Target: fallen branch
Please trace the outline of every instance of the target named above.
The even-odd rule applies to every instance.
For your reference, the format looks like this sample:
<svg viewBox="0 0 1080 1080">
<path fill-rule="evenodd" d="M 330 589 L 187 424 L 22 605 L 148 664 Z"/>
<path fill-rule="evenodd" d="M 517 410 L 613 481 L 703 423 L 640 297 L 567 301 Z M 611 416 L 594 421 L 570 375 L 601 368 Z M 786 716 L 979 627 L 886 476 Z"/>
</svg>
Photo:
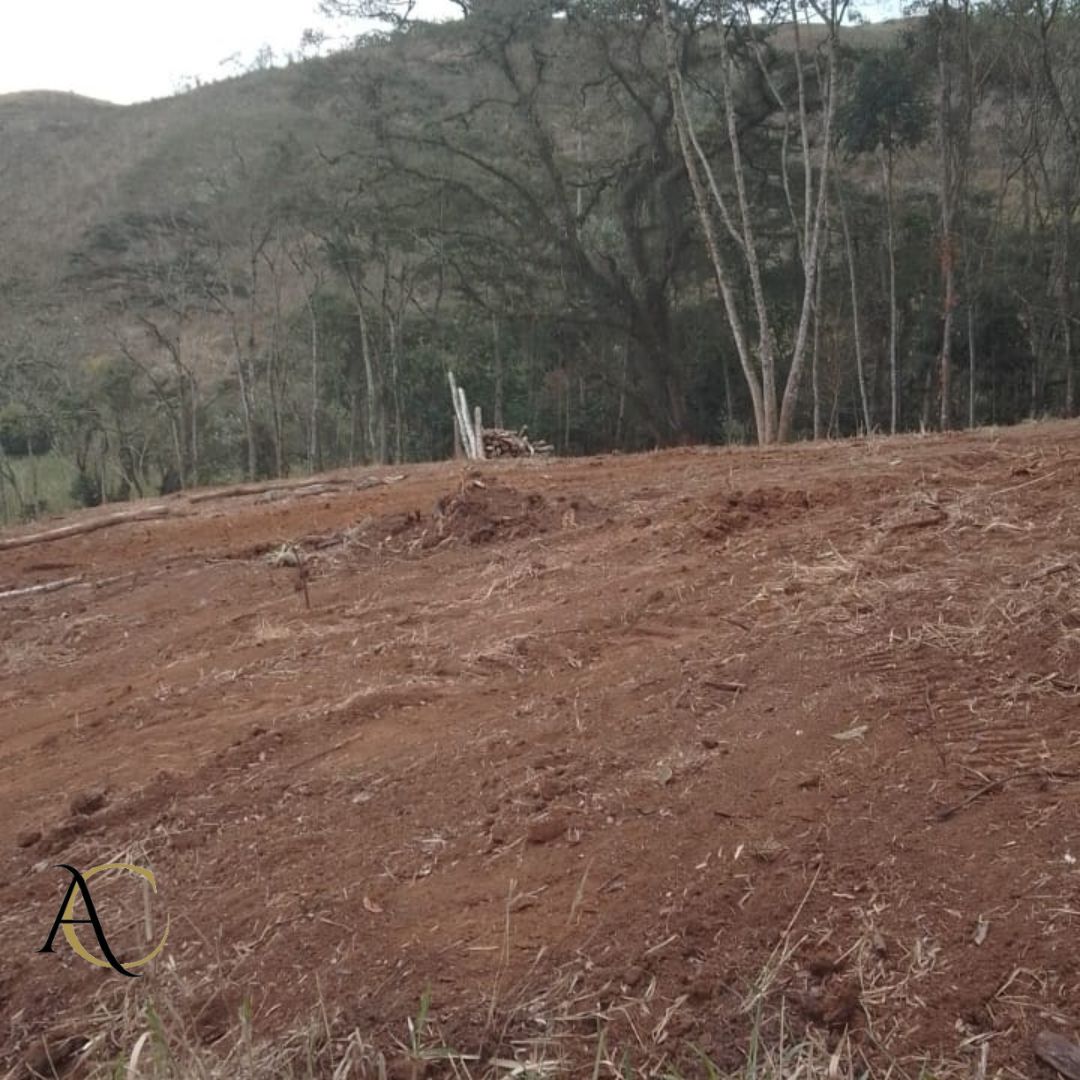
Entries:
<svg viewBox="0 0 1080 1080">
<path fill-rule="evenodd" d="M 939 508 L 931 508 L 923 513 L 917 514 L 889 525 L 886 531 L 892 533 L 915 529 L 931 527 L 942 524 L 948 520 L 948 514 Z"/>
<path fill-rule="evenodd" d="M 702 684 L 709 688 L 727 692 L 738 693 L 746 689 L 746 684 L 736 681 L 724 681 L 705 679 Z"/>
<path fill-rule="evenodd" d="M 37 594 L 44 594 L 54 592 L 82 582 L 84 576 L 80 574 L 75 576 L 27 587 L 0 592 L 0 601 Z"/>
<path fill-rule="evenodd" d="M 331 490 L 351 489 L 358 490 L 394 483 L 404 479 L 404 474 L 388 477 L 365 477 L 358 480 L 347 478 L 331 478 L 320 480 L 306 478 L 302 480 L 244 484 L 194 493 L 186 498 L 188 503 L 197 504 L 214 500 L 262 494 L 272 492 L 280 492 L 297 495 L 321 494 Z"/>
<path fill-rule="evenodd" d="M 338 493 L 347 488 L 339 482 L 330 481 L 314 483 L 302 487 L 283 489 L 277 488 L 269 491 L 256 501 L 260 503 L 286 498 L 299 498 L 327 494 L 333 492 Z M 388 485 L 404 479 L 404 474 L 382 478 L 367 477 L 348 486 L 348 490 L 359 491 L 382 485 Z"/>
<path fill-rule="evenodd" d="M 1072 560 L 1067 560 L 1052 565 L 1033 575 L 1023 584 L 1027 585 L 1041 581 L 1055 574 L 1072 570 L 1077 570 L 1077 563 Z"/>
<path fill-rule="evenodd" d="M 126 511 L 99 518 L 79 522 L 48 531 L 0 539 L 0 551 L 13 549 L 25 546 L 59 540 L 74 536 L 85 534 L 117 525 L 147 521 L 172 516 L 176 513 L 169 507 L 159 505 L 132 511 Z"/>
<path fill-rule="evenodd" d="M 938 821 L 946 821 L 965 808 L 984 796 L 1001 789 L 1007 784 L 1019 779 L 1034 778 L 1062 781 L 1080 779 L 1080 773 L 1044 770 L 1023 770 L 999 778 L 986 783 L 960 802 L 937 811 L 935 816 Z"/>
<path fill-rule="evenodd" d="M 1056 476 L 1060 470 L 1055 470 L 1049 473 L 1044 474 L 1018 484 L 1005 487 L 989 493 L 988 497 L 992 498 L 1026 488 L 1030 486 L 1044 482 Z"/>
<path fill-rule="evenodd" d="M 1055 1032 L 1041 1031 L 1034 1040 L 1034 1051 L 1037 1057 L 1051 1066 L 1069 1080 L 1080 1080 L 1080 1045 Z"/>
<path fill-rule="evenodd" d="M 255 502 L 259 503 L 275 501 L 288 498 L 299 498 L 341 491 L 340 485 L 330 483 L 320 482 L 297 488 L 281 489 L 271 489 L 263 493 Z"/>
</svg>

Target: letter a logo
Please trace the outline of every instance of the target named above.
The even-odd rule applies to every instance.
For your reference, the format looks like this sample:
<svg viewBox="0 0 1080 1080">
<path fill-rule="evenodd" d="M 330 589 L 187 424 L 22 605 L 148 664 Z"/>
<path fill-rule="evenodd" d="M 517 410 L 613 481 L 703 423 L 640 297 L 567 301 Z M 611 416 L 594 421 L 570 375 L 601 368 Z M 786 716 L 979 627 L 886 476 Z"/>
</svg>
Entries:
<svg viewBox="0 0 1080 1080">
<path fill-rule="evenodd" d="M 128 963 L 126 967 L 117 959 L 109 945 L 87 884 L 91 877 L 108 870 L 125 870 L 144 878 L 156 894 L 157 888 L 153 873 L 148 869 L 128 863 L 110 863 L 93 867 L 84 875 L 68 864 L 57 864 L 73 876 L 49 934 L 39 953 L 51 953 L 57 930 L 62 927 L 65 938 L 75 953 L 94 966 L 111 967 L 120 974 L 129 977 L 140 977 L 138 973 L 127 970 L 127 967 L 138 967 L 146 964 L 160 953 L 167 940 L 169 928 L 168 918 L 161 940 L 151 952 L 142 958 Z M 93 926 L 100 947 L 105 959 L 98 958 L 87 951 L 77 936 L 74 928 L 76 924 L 89 924 Z M 87 914 L 87 918 L 74 918 L 73 913 L 77 897 L 76 890 L 82 896 Z"/>
</svg>

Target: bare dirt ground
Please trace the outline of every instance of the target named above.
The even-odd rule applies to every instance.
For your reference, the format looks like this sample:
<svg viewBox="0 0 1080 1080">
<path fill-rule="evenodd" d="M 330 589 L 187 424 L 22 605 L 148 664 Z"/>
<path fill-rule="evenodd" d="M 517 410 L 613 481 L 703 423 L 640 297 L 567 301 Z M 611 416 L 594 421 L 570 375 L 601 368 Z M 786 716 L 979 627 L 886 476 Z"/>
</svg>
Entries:
<svg viewBox="0 0 1080 1080">
<path fill-rule="evenodd" d="M 353 1076 L 383 1053 L 392 1075 L 506 1075 L 532 1061 L 536 1075 L 686 1074 L 751 1073 L 747 1055 L 808 1046 L 874 1075 L 1054 1076 L 1032 1053 L 1032 1037 L 1044 1028 L 1075 1039 L 1080 1027 L 1080 427 L 1075 422 L 935 437 L 754 450 L 687 450 L 629 457 L 418 466 L 355 473 L 403 478 L 371 489 L 191 502 L 173 497 L 174 516 L 0 552 L 0 592 L 81 574 L 79 585 L 0 602 L 0 1009 L 4 1064 L 15 1076 L 70 1067 L 79 1072 L 126 1054 L 149 1021 L 192 1053 L 322 1029 L 310 1073 L 351 1036 Z M 135 958 L 171 918 L 167 951 L 136 981 L 88 966 L 63 945 L 38 955 L 69 880 L 58 862 L 84 868 L 121 858 L 153 868 L 160 890 L 152 905 L 125 874 L 93 893 L 115 951 Z M 476 1057 L 436 1060 L 445 1047 Z M 431 1009 L 408 1029 L 428 991 Z"/>
</svg>

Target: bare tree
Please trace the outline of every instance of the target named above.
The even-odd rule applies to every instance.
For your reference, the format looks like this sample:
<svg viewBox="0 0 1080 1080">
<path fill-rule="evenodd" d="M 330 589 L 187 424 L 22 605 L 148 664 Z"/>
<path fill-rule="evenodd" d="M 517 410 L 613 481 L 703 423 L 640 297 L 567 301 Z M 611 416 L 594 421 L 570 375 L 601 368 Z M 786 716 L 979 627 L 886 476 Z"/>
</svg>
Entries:
<svg viewBox="0 0 1080 1080">
<path fill-rule="evenodd" d="M 667 69 L 672 98 L 675 102 L 677 133 L 712 267 L 753 405 L 758 440 L 764 444 L 791 438 L 806 361 L 826 216 L 832 133 L 837 101 L 837 32 L 846 12 L 847 0 L 812 1 L 812 10 L 826 23 L 825 57 L 818 89 L 821 100 L 821 134 L 815 167 L 800 28 L 801 15 L 793 0 L 791 7 L 796 36 L 794 59 L 797 82 L 797 114 L 803 166 L 803 208 L 801 220 L 795 210 L 787 168 L 787 129 L 784 134 L 783 177 L 803 268 L 803 291 L 798 307 L 797 325 L 782 395 L 779 400 L 775 319 L 763 285 L 762 256 L 747 181 L 736 102 L 739 76 L 736 51 L 758 32 L 750 20 L 751 9 L 744 4 L 741 20 L 731 11 L 721 27 L 723 42 L 717 61 L 728 156 L 735 193 L 725 192 L 709 154 L 703 148 L 687 92 L 685 41 L 695 30 L 688 17 L 676 28 L 667 0 L 658 0 L 667 47 Z M 749 283 L 757 332 L 756 348 L 751 352 L 744 317 L 737 304 L 736 275 L 715 231 L 714 214 L 718 215 Z M 775 79 L 767 79 L 769 89 L 786 120 L 792 111 Z"/>
</svg>

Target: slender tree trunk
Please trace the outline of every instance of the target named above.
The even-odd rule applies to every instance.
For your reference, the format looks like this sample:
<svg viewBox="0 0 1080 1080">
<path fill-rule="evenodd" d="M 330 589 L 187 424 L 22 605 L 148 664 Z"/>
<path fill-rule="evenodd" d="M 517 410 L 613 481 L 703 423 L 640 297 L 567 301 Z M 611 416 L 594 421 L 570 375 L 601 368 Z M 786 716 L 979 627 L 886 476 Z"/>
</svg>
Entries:
<svg viewBox="0 0 1080 1080">
<path fill-rule="evenodd" d="M 1071 316 L 1072 312 L 1071 259 L 1071 209 L 1067 204 L 1060 215 L 1059 234 L 1059 274 L 1056 288 L 1060 339 L 1065 372 L 1065 391 L 1064 412 L 1065 418 L 1072 418 L 1074 411 L 1074 371 L 1072 347 Z"/>
<path fill-rule="evenodd" d="M 759 433 L 760 442 L 774 443 L 778 435 L 778 411 L 774 340 L 765 297 L 756 245 L 756 235 L 753 226 L 753 216 L 746 187 L 731 75 L 731 58 L 725 51 L 720 59 L 721 81 L 727 126 L 727 133 L 731 151 L 744 252 L 758 324 L 758 351 L 761 370 L 760 391 L 762 417 L 763 439 Z M 808 257 L 808 266 L 812 263 L 816 254 L 812 252 Z M 684 113 L 688 114 L 684 104 Z"/>
<path fill-rule="evenodd" d="M 808 124 L 804 109 L 800 106 L 800 123 L 802 130 L 806 192 L 806 220 L 808 233 L 806 246 L 804 293 L 791 364 L 783 396 L 777 432 L 778 441 L 786 441 L 791 438 L 806 354 L 809 319 L 813 301 L 823 226 L 827 218 L 829 168 L 832 155 L 832 129 L 835 111 L 837 5 L 833 3 L 828 22 L 828 51 L 824 104 L 824 120 L 816 202 L 811 219 L 813 169 L 809 154 Z M 799 50 L 797 8 L 792 0 L 792 10 L 796 20 L 796 49 Z M 797 58 L 797 68 L 801 71 L 801 63 Z"/>
<path fill-rule="evenodd" d="M 246 362 L 238 336 L 234 333 L 234 348 L 242 417 L 244 426 L 247 450 L 247 480 L 255 480 L 257 471 L 257 445 L 256 441 L 253 396 L 250 384 L 250 374 L 246 369 Z"/>
<path fill-rule="evenodd" d="M 287 374 L 281 351 L 281 290 L 279 276 L 273 261 L 266 259 L 270 268 L 274 294 L 273 319 L 270 332 L 268 374 L 272 414 L 274 450 L 274 476 L 279 477 L 286 475 L 288 468 L 284 444 L 284 410 L 287 391 Z"/>
<path fill-rule="evenodd" d="M 614 444 L 616 448 L 621 448 L 624 422 L 629 361 L 629 355 L 631 344 L 629 334 L 623 344 L 620 371 L 618 405 Z"/>
<path fill-rule="evenodd" d="M 881 158 L 886 213 L 889 290 L 889 342 L 888 346 L 890 387 L 890 433 L 895 435 L 898 429 L 899 415 L 898 334 L 899 318 L 897 296 L 895 217 L 893 178 L 894 174 L 892 153 L 883 151 Z"/>
<path fill-rule="evenodd" d="M 349 401 L 350 423 L 348 457 L 350 465 L 356 466 L 357 462 L 357 447 L 359 431 L 359 388 L 353 385 L 350 390 Z"/>
<path fill-rule="evenodd" d="M 503 410 L 503 363 L 500 339 L 499 319 L 493 311 L 491 318 L 493 345 L 494 379 L 493 423 L 496 428 L 504 427 Z M 580 187 L 578 193 L 578 200 L 582 197 Z M 580 207 L 578 212 L 580 217 Z"/>
<path fill-rule="evenodd" d="M 185 471 L 185 466 L 180 427 L 180 421 L 171 408 L 168 412 L 170 431 L 172 440 L 178 478 L 180 483 L 181 490 L 185 489 L 187 479 Z"/>
<path fill-rule="evenodd" d="M 963 222 L 964 194 L 974 95 L 972 56 L 970 34 L 970 0 L 959 0 L 959 8 L 952 9 L 948 0 L 942 0 L 938 14 L 938 37 L 937 48 L 939 85 L 941 239 L 942 247 L 941 256 L 944 290 L 940 368 L 940 426 L 943 431 L 952 427 L 952 351 L 953 323 L 956 306 L 957 221 Z M 954 102 L 955 55 L 959 55 L 960 103 Z"/>
<path fill-rule="evenodd" d="M 565 377 L 563 381 L 564 391 L 564 434 L 563 439 L 564 449 L 564 453 L 569 453 L 570 443 L 571 411 L 571 399 L 572 395 L 571 386 L 571 380 L 569 374 L 564 370 Z"/>
<path fill-rule="evenodd" d="M 812 362 L 811 366 L 812 386 L 813 437 L 815 441 L 822 437 L 822 410 L 819 368 L 821 329 L 823 317 L 823 285 L 824 275 L 819 268 L 816 283 L 813 316 Z M 819 259 L 824 262 L 827 254 L 827 241 L 828 235 L 826 231 L 826 240 Z"/>
<path fill-rule="evenodd" d="M 719 295 L 722 300 L 752 403 L 755 425 L 759 443 L 764 444 L 773 441 L 775 426 L 775 385 L 772 407 L 766 405 L 765 373 L 772 375 L 771 353 L 767 347 L 761 351 L 762 377 L 754 370 L 746 334 L 732 285 L 732 278 L 718 240 L 702 175 L 703 169 L 730 232 L 735 231 L 696 135 L 686 103 L 677 55 L 675 38 L 670 23 L 666 0 L 658 0 L 665 37 L 667 75 L 674 108 L 676 131 Z M 729 115 L 729 129 L 735 123 L 725 76 L 725 98 Z M 726 70 L 726 60 L 722 59 L 721 67 Z"/>
<path fill-rule="evenodd" d="M 284 388 L 277 377 L 272 374 L 269 380 L 271 412 L 274 448 L 274 476 L 279 477 L 285 475 L 286 465 L 284 458 L 284 440 L 283 407 Z M 276 343 L 272 343 L 270 360 L 271 371 L 279 365 L 280 359 L 277 355 Z"/>
<path fill-rule="evenodd" d="M 378 393 L 376 385 L 372 352 L 370 342 L 368 318 L 358 291 L 354 288 L 354 305 L 356 310 L 360 335 L 362 364 L 364 365 L 367 443 L 370 460 L 379 462 L 378 415 Z"/>
<path fill-rule="evenodd" d="M 6 524 L 10 522 L 10 511 L 7 493 L 7 484 L 13 482 L 9 479 L 10 470 L 4 450 L 0 446 L 0 519 Z"/>
<path fill-rule="evenodd" d="M 979 293 L 980 281 L 976 280 L 975 272 L 972 267 L 970 245 L 966 245 L 964 255 L 964 281 L 967 294 L 966 305 L 968 356 L 968 429 L 976 428 L 976 379 L 977 357 L 976 332 L 976 304 Z M 980 260 L 980 279 L 982 263 Z"/>
<path fill-rule="evenodd" d="M 308 473 L 314 473 L 322 467 L 322 442 L 320 428 L 320 415 L 321 411 L 320 388 L 319 326 L 315 300 L 321 284 L 319 271 L 315 270 L 310 290 L 306 280 L 308 271 L 313 270 L 313 261 L 305 243 L 301 242 L 297 247 L 286 249 L 286 254 L 296 273 L 304 285 L 303 298 L 309 321 L 309 386 L 310 398 L 307 421 L 308 425 L 306 454 Z"/>
<path fill-rule="evenodd" d="M 733 429 L 734 413 L 734 405 L 730 365 L 726 356 L 722 355 L 721 360 L 725 408 L 724 443 L 731 442 L 731 433 Z"/>
<path fill-rule="evenodd" d="M 927 363 L 923 389 L 920 428 L 924 434 L 930 427 L 933 410 L 934 363 Z"/>
<path fill-rule="evenodd" d="M 976 409 L 975 405 L 976 375 L 975 315 L 974 304 L 974 295 L 970 290 L 969 284 L 969 294 L 967 306 L 967 328 L 969 361 L 968 410 L 968 427 L 972 429 L 976 428 Z"/>
<path fill-rule="evenodd" d="M 308 469 L 312 473 L 321 468 L 321 450 L 319 433 L 320 413 L 319 341 L 317 316 L 311 293 L 304 293 L 310 321 L 310 388 L 311 398 L 309 414 Z"/>
<path fill-rule="evenodd" d="M 940 426 L 942 431 L 948 430 L 950 422 L 952 319 L 954 304 L 953 204 L 952 136 L 952 67 L 949 55 L 949 40 L 952 30 L 948 0 L 942 0 L 939 17 L 937 52 L 939 86 L 940 166 L 939 188 L 941 231 L 941 264 L 943 279 L 942 341 L 940 355 Z"/>
<path fill-rule="evenodd" d="M 946 237 L 943 258 L 945 262 L 944 273 L 944 309 L 942 327 L 942 340 L 940 364 L 940 426 L 942 431 L 948 430 L 951 425 L 951 385 L 953 316 L 956 303 L 955 292 L 955 276 L 951 246 L 951 222 L 943 211 L 943 232 Z"/>
<path fill-rule="evenodd" d="M 402 405 L 401 378 L 401 337 L 400 326 L 394 312 L 387 311 L 387 325 L 389 337 L 389 352 L 391 368 L 392 400 L 394 415 L 394 456 L 397 463 L 404 459 L 404 411 Z"/>
<path fill-rule="evenodd" d="M 37 457 L 33 449 L 32 435 L 27 429 L 26 440 L 26 446 L 27 456 L 30 463 L 32 503 L 34 516 L 36 517 L 40 503 L 39 476 L 37 462 Z"/>
<path fill-rule="evenodd" d="M 826 438 L 832 439 L 838 436 L 839 426 L 839 405 L 842 388 L 842 380 L 835 358 L 839 355 L 835 329 L 832 334 L 832 347 L 831 354 L 835 359 L 831 367 L 832 385 L 833 391 L 832 402 L 828 424 L 826 430 Z"/>
<path fill-rule="evenodd" d="M 190 402 L 190 443 L 191 481 L 193 486 L 198 484 L 199 478 L 198 397 L 197 383 L 193 372 L 188 379 Z"/>
<path fill-rule="evenodd" d="M 1039 383 L 1039 367 L 1040 363 L 1039 354 L 1035 352 L 1031 369 L 1029 392 L 1029 418 L 1035 421 L 1038 417 Z"/>
<path fill-rule="evenodd" d="M 838 204 L 849 272 L 849 280 L 852 310 L 852 319 L 855 353 L 857 381 L 862 412 L 864 431 L 868 436 L 872 429 L 871 414 L 867 393 L 864 365 L 861 312 L 858 285 L 858 277 L 846 206 L 839 182 L 836 186 Z"/>
<path fill-rule="evenodd" d="M 1071 319 L 1065 318 L 1062 328 L 1063 342 L 1063 348 L 1066 364 L 1065 418 L 1072 418 L 1075 414 L 1075 366 L 1073 358 L 1071 326 Z"/>
</svg>

